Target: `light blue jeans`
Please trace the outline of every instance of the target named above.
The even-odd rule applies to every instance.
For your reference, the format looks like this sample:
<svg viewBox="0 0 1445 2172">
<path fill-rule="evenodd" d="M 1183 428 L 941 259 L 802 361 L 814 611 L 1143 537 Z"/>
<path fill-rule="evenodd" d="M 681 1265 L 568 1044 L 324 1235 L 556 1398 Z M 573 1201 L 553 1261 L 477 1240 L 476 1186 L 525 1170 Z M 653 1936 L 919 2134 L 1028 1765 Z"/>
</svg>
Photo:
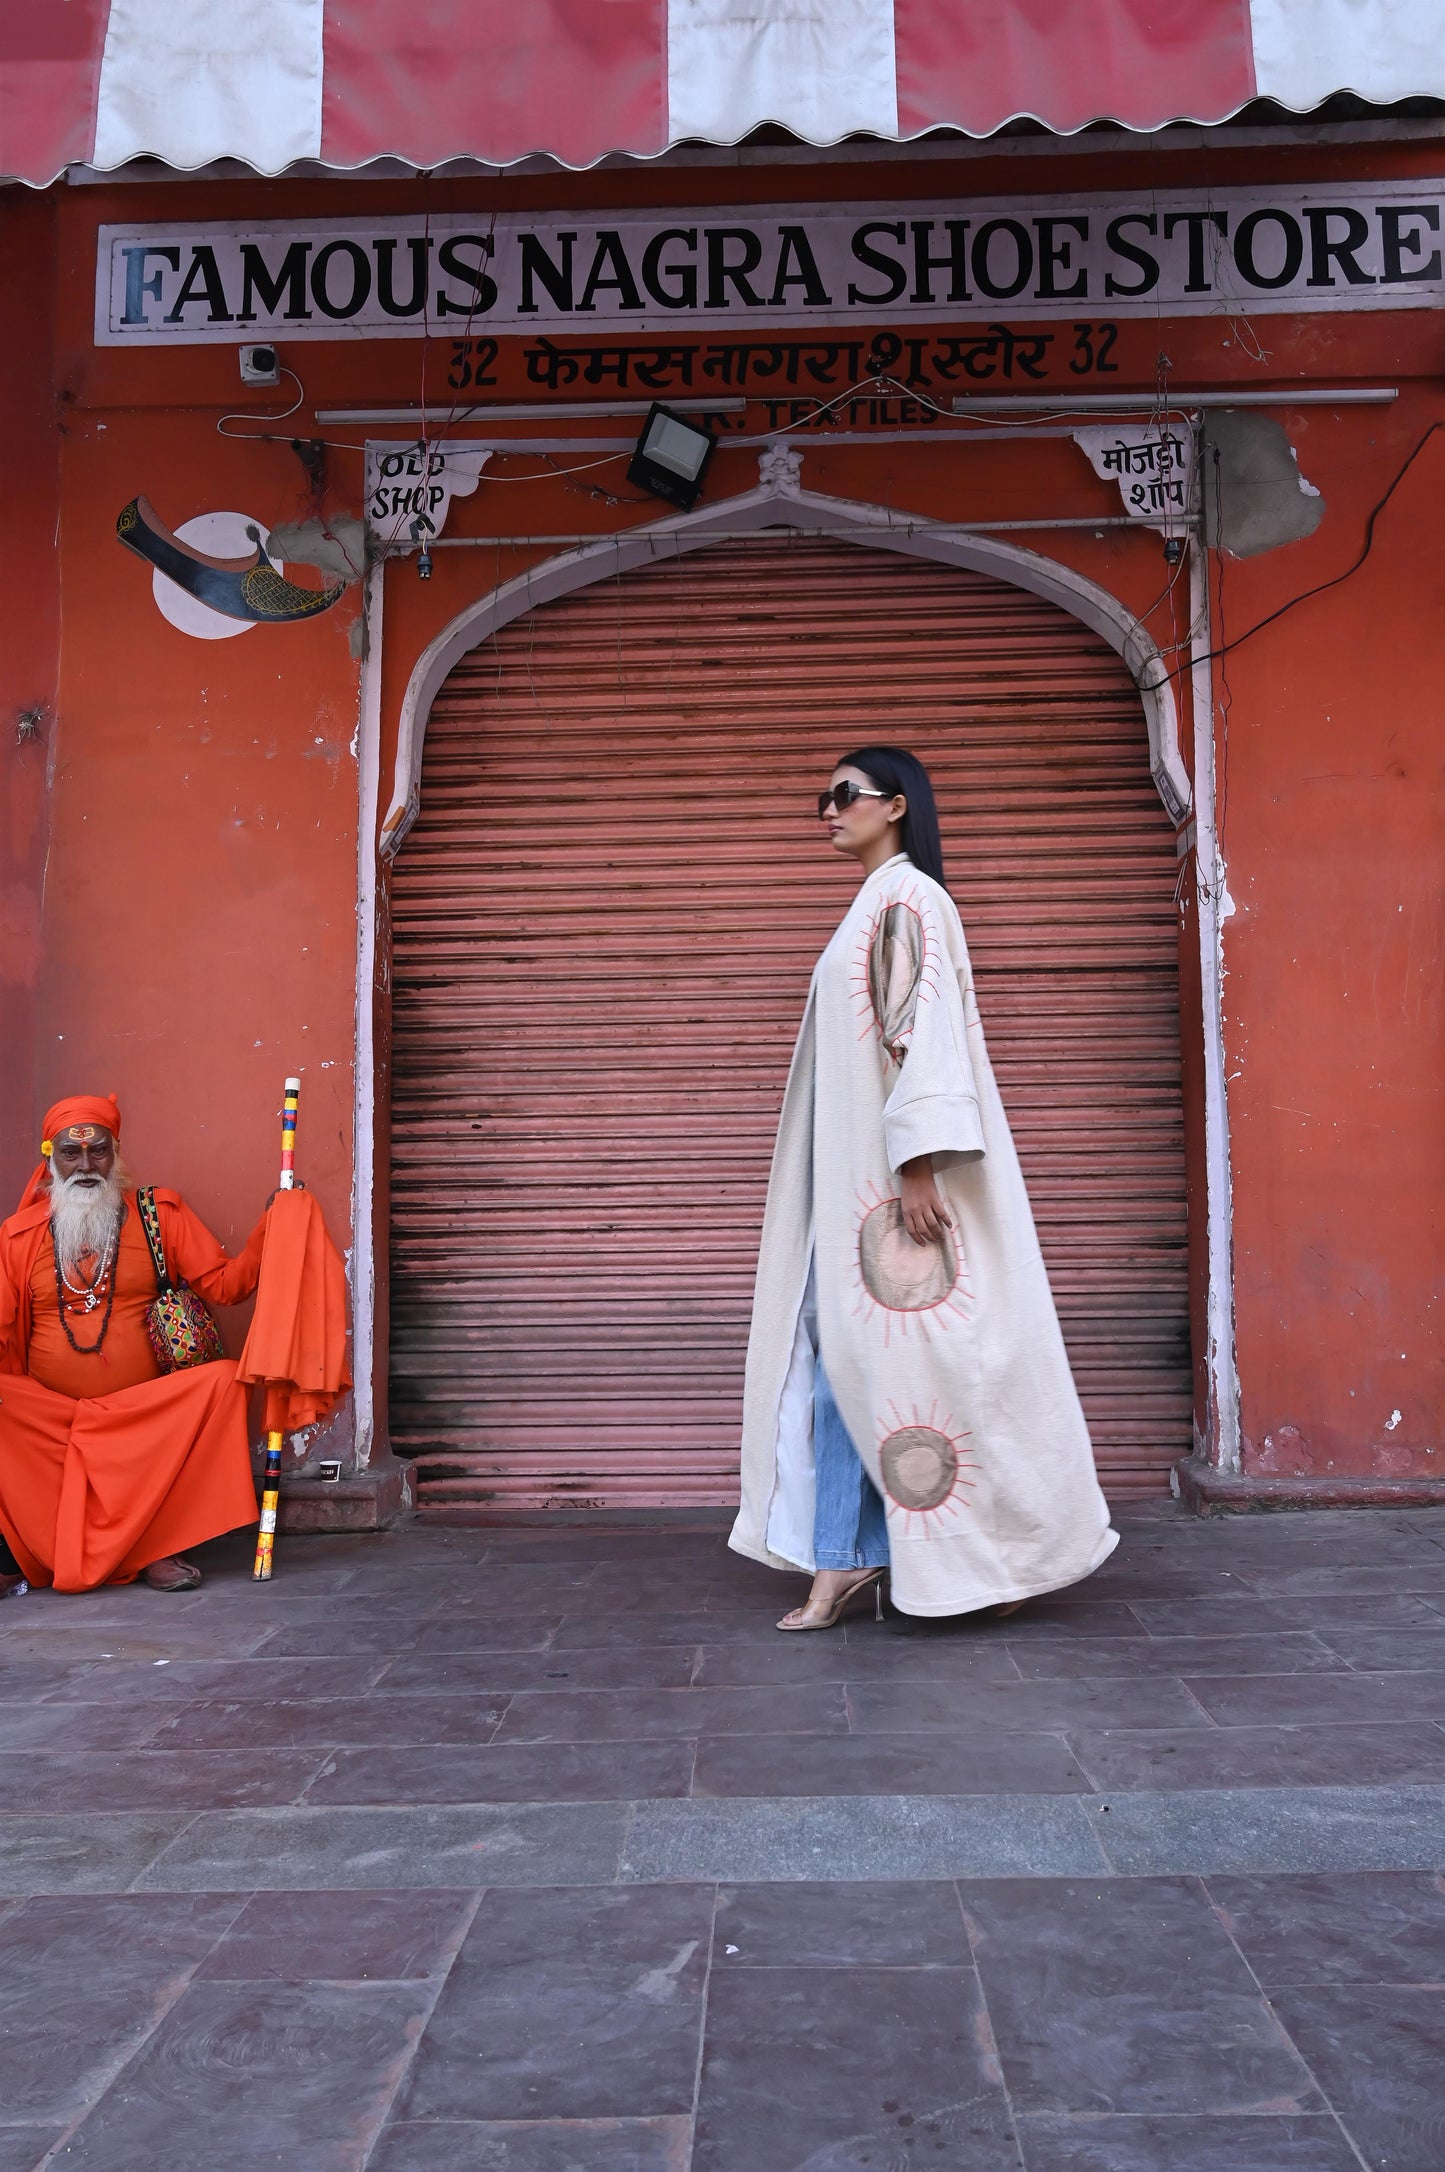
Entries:
<svg viewBox="0 0 1445 2172">
<path fill-rule="evenodd" d="M 814 1558 L 817 1570 L 847 1570 L 885 1566 L 890 1561 L 883 1501 L 863 1466 L 832 1395 L 820 1361 L 815 1370 L 813 1427 L 815 1474 Z"/>
</svg>

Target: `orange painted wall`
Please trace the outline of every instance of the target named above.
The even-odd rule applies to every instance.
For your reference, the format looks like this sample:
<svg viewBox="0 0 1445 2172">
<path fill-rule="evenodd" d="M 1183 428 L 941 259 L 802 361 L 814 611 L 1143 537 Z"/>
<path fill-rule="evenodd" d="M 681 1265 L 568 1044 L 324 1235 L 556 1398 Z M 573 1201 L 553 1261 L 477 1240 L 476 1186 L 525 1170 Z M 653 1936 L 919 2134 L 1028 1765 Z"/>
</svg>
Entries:
<svg viewBox="0 0 1445 2172">
<path fill-rule="evenodd" d="M 1231 640 L 1300 590 L 1344 570 L 1358 554 L 1370 509 L 1431 425 L 1435 433 L 1379 519 L 1372 556 L 1357 574 L 1227 655 L 1218 754 L 1233 916 L 1226 925 L 1226 1023 L 1234 1171 L 1236 1292 L 1247 1470 L 1263 1473 L 1445 1477 L 1445 1356 L 1441 1333 L 1440 1236 L 1445 1193 L 1445 746 L 1441 733 L 1440 657 L 1445 651 L 1445 564 L 1437 540 L 1445 470 L 1439 382 L 1410 386 L 1396 408 L 1303 418 L 1292 432 L 1304 471 L 1327 497 L 1327 518 L 1313 539 L 1241 567 L 1226 561 L 1216 639 Z"/>
<path fill-rule="evenodd" d="M 0 1211 L 7 1212 L 34 1164 L 35 1126 L 43 1109 L 36 1104 L 37 1005 L 42 955 L 40 935 L 48 823 L 50 751 L 54 741 L 60 629 L 60 562 L 54 546 L 58 517 L 60 440 L 52 388 L 51 347 L 55 260 L 53 199 L 13 187 L 0 190 L 0 319 L 5 325 L 0 368 L 13 508 L 0 539 L 0 594 L 4 595 L 3 637 L 0 641 Z"/>
<path fill-rule="evenodd" d="M 128 1161 L 148 1179 L 178 1185 L 229 1247 L 244 1239 L 277 1180 L 281 1083 L 292 1070 L 303 1078 L 300 1162 L 339 1244 L 349 1243 L 353 1152 L 357 697 L 356 590 L 326 615 L 302 624 L 252 627 L 227 640 L 200 640 L 174 629 L 154 606 L 151 570 L 115 540 L 116 515 L 138 491 L 152 498 L 172 527 L 201 512 L 236 509 L 269 527 L 302 511 L 308 485 L 288 447 L 248 444 L 217 435 L 215 407 L 118 401 L 91 368 L 76 316 L 94 253 L 90 206 L 64 196 L 57 378 L 67 419 L 61 454 L 60 549 L 65 598 L 36 1086 L 41 1106 L 57 1092 L 96 1087 L 120 1096 Z"/>
<path fill-rule="evenodd" d="M 135 1160 L 186 1189 L 227 1239 L 241 1236 L 271 1182 L 278 1080 L 294 1063 L 304 1075 L 303 1158 L 339 1234 L 349 1228 L 355 927 L 356 592 L 318 621 L 203 644 L 174 633 L 153 609 L 148 571 L 114 542 L 115 512 L 142 489 L 170 524 L 224 505 L 271 523 L 301 514 L 306 488 L 290 450 L 217 436 L 224 407 L 264 411 L 269 395 L 240 395 L 232 348 L 97 352 L 90 338 L 95 226 L 105 219 L 280 217 L 389 208 L 844 198 L 1107 186 L 1138 177 L 1130 162 L 1016 157 L 968 164 L 718 168 L 441 184 L 177 184 L 56 191 L 61 236 L 54 379 L 66 410 L 60 540 L 66 604 L 37 1095 L 83 1080 L 123 1093 Z M 1250 1468 L 1432 1473 L 1445 1448 L 1428 1223 L 1445 1190 L 1439 997 L 1441 816 L 1433 686 L 1444 602 L 1433 535 L 1445 442 L 1435 438 L 1382 518 L 1371 563 L 1350 582 L 1228 657 L 1228 721 L 1218 734 L 1233 912 L 1225 948 L 1240 1367 Z M 1369 509 L 1428 424 L 1442 413 L 1440 328 L 1426 312 L 1259 319 L 1267 363 L 1226 319 L 1125 323 L 1111 387 L 1152 386 L 1162 346 L 1175 384 L 1400 382 L 1395 409 L 1296 411 L 1289 432 L 1328 509 L 1317 536 L 1259 559 L 1225 563 L 1219 628 L 1227 639 L 1354 558 Z M 992 446 L 807 444 L 805 486 L 955 520 L 1110 514 L 1119 502 L 1066 440 Z M 551 554 L 534 550 L 441 550 L 429 585 L 405 562 L 386 571 L 382 803 L 402 691 L 421 647 L 490 585 Z M 501 487 L 536 463 L 511 459 L 453 510 L 449 535 L 610 530 L 664 509 L 609 506 L 590 495 L 592 477 Z M 419 342 L 298 345 L 306 433 L 314 406 L 415 401 L 421 381 Z M 1431 147 L 1181 153 L 1159 171 L 1167 183 L 1435 170 Z M 1028 538 L 1112 589 L 1170 639 L 1158 539 L 1108 530 Z M 336 427 L 328 510 L 360 512 L 362 428 Z M 724 445 L 708 480 L 712 503 L 756 481 L 755 453 Z M 1195 1199 L 1202 1204 L 1197 1026 L 1187 1017 Z M 519 342 L 503 342 L 498 394 L 524 393 Z M 428 395 L 444 398 L 445 348 L 429 357 Z"/>
</svg>

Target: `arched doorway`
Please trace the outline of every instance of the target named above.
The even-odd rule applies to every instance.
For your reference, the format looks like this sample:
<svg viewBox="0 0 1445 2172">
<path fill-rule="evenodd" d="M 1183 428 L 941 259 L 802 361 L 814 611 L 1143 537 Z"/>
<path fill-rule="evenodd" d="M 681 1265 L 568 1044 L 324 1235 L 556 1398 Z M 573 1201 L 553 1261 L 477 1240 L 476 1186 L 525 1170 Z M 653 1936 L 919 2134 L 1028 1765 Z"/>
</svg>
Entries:
<svg viewBox="0 0 1445 2172">
<path fill-rule="evenodd" d="M 951 876 L 976 962 L 980 1001 L 1107 1484 L 1117 1493 L 1164 1490 L 1168 1467 L 1190 1444 L 1174 840 L 1153 785 L 1140 695 L 1110 646 L 1048 601 L 973 570 L 775 533 L 595 583 L 508 623 L 459 661 L 431 706 L 419 815 L 393 869 L 392 1441 L 420 1461 L 422 1500 L 617 1507 L 725 1502 L 732 1496 L 747 1312 L 773 1126 L 809 968 L 843 908 L 851 875 L 820 846 L 809 809 L 820 778 L 847 744 L 892 735 L 917 748 L 938 783 Z"/>
</svg>

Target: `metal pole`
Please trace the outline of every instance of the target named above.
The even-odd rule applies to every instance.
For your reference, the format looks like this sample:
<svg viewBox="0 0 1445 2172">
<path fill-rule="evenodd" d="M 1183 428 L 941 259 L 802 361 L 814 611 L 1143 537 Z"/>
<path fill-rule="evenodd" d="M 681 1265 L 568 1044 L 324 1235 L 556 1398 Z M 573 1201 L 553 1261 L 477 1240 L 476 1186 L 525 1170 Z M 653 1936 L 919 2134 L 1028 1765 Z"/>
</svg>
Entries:
<svg viewBox="0 0 1445 2172">
<path fill-rule="evenodd" d="M 987 521 L 968 523 L 900 522 L 866 528 L 800 528 L 784 523 L 764 528 L 709 531 L 706 541 L 769 540 L 795 536 L 813 539 L 842 539 L 865 543 L 875 536 L 906 535 L 946 536 L 1008 532 L 1064 530 L 1144 529 L 1146 524 L 1129 516 L 1109 516 Z M 617 543 L 649 533 L 649 524 L 641 523 L 615 531 L 429 538 L 428 549 L 543 546 Z M 654 534 L 654 540 L 665 548 L 674 544 L 675 534 Z"/>
</svg>

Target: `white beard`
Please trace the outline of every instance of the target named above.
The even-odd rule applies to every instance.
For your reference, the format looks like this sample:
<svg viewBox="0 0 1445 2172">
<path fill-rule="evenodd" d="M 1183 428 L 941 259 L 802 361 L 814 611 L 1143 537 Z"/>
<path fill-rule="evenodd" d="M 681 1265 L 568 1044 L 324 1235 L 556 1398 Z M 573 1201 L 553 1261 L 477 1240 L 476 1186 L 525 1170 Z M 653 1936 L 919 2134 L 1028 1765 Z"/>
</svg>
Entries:
<svg viewBox="0 0 1445 2172">
<path fill-rule="evenodd" d="M 117 1161 L 108 1180 L 97 1181 L 76 1175 L 65 1179 L 53 1172 L 50 1181 L 49 1214 L 54 1248 L 62 1273 L 73 1276 L 87 1254 L 104 1260 L 118 1230 L 125 1189 L 124 1172 Z"/>
</svg>

